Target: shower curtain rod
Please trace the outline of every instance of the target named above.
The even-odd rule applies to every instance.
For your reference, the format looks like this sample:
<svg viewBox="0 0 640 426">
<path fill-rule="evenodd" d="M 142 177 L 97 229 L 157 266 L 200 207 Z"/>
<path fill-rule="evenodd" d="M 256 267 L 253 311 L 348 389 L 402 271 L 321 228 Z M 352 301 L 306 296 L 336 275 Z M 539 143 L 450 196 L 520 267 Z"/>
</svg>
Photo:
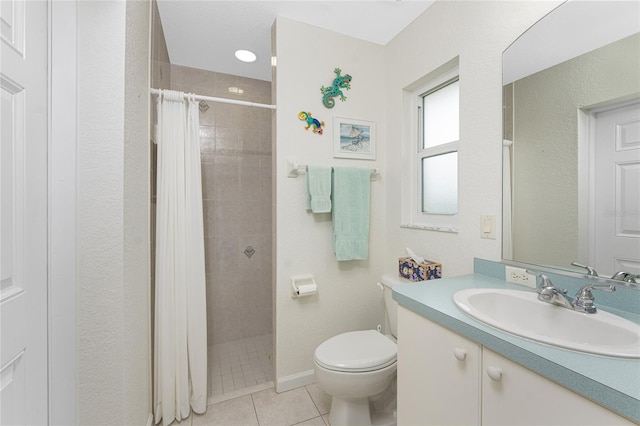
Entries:
<svg viewBox="0 0 640 426">
<path fill-rule="evenodd" d="M 263 104 L 224 98 L 204 96 L 200 95 L 195 95 L 195 100 L 200 101 L 206 101 L 224 103 L 246 106 L 263 108 L 275 110 L 276 109 L 276 105 Z M 150 91 L 151 95 L 159 95 L 162 91 L 159 89 L 151 88 Z"/>
</svg>

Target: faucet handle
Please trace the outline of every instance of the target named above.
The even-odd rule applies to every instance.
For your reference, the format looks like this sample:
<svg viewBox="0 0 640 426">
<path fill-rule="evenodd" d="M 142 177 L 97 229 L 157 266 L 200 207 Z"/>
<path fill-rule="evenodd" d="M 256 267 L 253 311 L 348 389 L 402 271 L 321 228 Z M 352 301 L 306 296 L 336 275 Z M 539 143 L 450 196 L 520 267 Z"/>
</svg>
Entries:
<svg viewBox="0 0 640 426">
<path fill-rule="evenodd" d="M 589 284 L 581 287 L 577 293 L 575 298 L 572 304 L 575 310 L 581 312 L 592 313 L 590 314 L 598 312 L 595 306 L 594 301 L 595 300 L 591 291 L 593 289 L 611 292 L 615 291 L 616 289 L 614 285 L 601 285 Z"/>
<path fill-rule="evenodd" d="M 629 283 L 636 284 L 640 284 L 640 275 L 636 274 L 637 275 L 629 274 L 625 279 L 624 281 Z"/>
<path fill-rule="evenodd" d="M 542 285 L 538 286 L 536 281 L 536 287 L 538 294 L 538 299 L 545 302 L 549 303 L 553 303 L 552 301 L 558 297 L 558 295 L 567 293 L 566 289 L 562 290 L 555 288 L 548 276 L 536 271 L 526 269 L 526 272 L 535 276 L 541 278 L 541 284 Z"/>
<path fill-rule="evenodd" d="M 539 272 L 533 270 L 527 269 L 526 268 L 526 273 L 533 275 L 539 278 L 541 278 L 541 284 L 540 288 L 553 287 L 553 285 L 550 280 L 549 277 Z M 539 287 L 537 286 L 537 282 L 536 281 L 536 287 Z"/>
<path fill-rule="evenodd" d="M 572 262 L 571 265 L 574 266 L 586 269 L 587 271 L 587 275 L 596 277 L 599 275 L 598 274 L 594 268 L 590 266 L 581 264 L 576 262 Z"/>
<path fill-rule="evenodd" d="M 629 273 L 624 271 L 617 271 L 611 278 L 612 280 L 625 281 L 631 276 L 633 275 Z"/>
<path fill-rule="evenodd" d="M 623 271 L 618 271 L 610 278 L 613 280 L 621 281 L 636 284 L 638 284 L 638 279 L 640 279 L 640 275 L 636 274 L 635 275 L 631 273 Z"/>
<path fill-rule="evenodd" d="M 591 289 L 595 289 L 610 292 L 614 292 L 617 288 L 613 285 L 604 285 L 588 284 L 583 286 L 582 286 L 578 292 L 578 294 L 580 294 L 590 292 Z"/>
<path fill-rule="evenodd" d="M 526 273 L 533 275 L 537 277 L 541 278 L 541 284 L 539 289 L 536 282 L 536 287 L 541 291 L 545 289 L 554 289 L 559 292 L 563 294 L 567 294 L 568 290 L 566 289 L 559 289 L 555 288 L 550 279 L 547 275 L 541 273 L 533 270 L 525 269 Z"/>
</svg>

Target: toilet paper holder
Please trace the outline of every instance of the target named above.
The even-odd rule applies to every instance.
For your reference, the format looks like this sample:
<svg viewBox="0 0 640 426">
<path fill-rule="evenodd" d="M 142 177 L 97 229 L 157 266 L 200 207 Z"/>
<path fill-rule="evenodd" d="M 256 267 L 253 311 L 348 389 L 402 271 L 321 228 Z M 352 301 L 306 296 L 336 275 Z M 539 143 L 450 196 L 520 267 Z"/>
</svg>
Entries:
<svg viewBox="0 0 640 426">
<path fill-rule="evenodd" d="M 307 274 L 303 275 L 291 276 L 292 298 L 296 298 L 310 296 L 317 293 L 317 286 L 315 278 L 312 274 Z"/>
</svg>

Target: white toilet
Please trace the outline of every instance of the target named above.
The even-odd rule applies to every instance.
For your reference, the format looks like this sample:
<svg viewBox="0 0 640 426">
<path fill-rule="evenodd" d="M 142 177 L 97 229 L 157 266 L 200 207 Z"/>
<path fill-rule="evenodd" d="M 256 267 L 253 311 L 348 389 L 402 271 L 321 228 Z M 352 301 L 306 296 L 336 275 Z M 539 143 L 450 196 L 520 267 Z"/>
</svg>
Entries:
<svg viewBox="0 0 640 426">
<path fill-rule="evenodd" d="M 384 335 L 375 330 L 369 330 L 349 332 L 332 337 L 318 346 L 314 355 L 314 368 L 317 381 L 321 388 L 332 397 L 332 401 L 329 420 L 332 426 L 354 426 L 365 425 L 396 426 L 395 414 L 389 407 L 389 398 L 395 407 L 395 384 L 397 357 L 396 335 L 397 331 L 397 304 L 392 298 L 391 287 L 407 281 L 391 274 L 380 277 L 383 286 L 385 307 L 391 335 Z M 373 409 L 385 404 L 388 408 L 384 410 Z"/>
</svg>

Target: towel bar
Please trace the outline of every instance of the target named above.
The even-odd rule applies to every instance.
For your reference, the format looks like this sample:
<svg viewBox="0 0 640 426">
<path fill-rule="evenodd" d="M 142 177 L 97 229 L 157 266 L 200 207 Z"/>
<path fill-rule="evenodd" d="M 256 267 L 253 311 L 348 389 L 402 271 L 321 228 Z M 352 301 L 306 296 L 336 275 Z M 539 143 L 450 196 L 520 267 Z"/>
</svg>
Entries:
<svg viewBox="0 0 640 426">
<path fill-rule="evenodd" d="M 287 159 L 287 169 L 288 177 L 293 178 L 297 178 L 298 176 L 306 174 L 307 169 L 307 165 L 298 164 L 295 160 Z M 376 180 L 380 172 L 378 168 L 370 168 L 371 178 L 372 180 Z"/>
</svg>

